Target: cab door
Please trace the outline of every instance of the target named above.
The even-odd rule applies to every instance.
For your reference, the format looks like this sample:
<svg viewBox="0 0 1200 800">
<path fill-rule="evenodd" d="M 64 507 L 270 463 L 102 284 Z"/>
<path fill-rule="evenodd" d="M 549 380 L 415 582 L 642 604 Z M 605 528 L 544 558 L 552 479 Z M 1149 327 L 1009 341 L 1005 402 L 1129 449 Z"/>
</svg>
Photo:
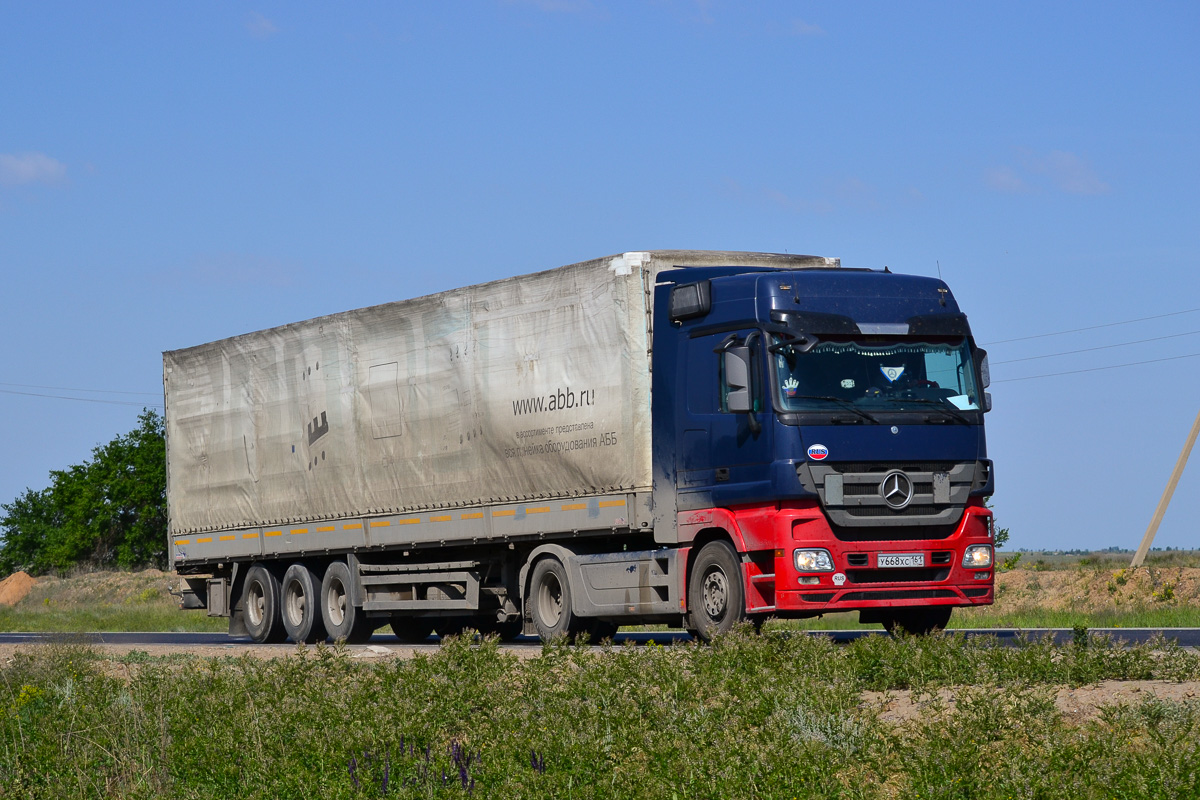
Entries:
<svg viewBox="0 0 1200 800">
<path fill-rule="evenodd" d="M 679 511 L 749 503 L 768 498 L 770 491 L 769 466 L 772 460 L 772 430 L 770 404 L 765 389 L 765 363 L 761 337 L 751 337 L 751 394 L 757 426 L 753 425 L 750 414 L 733 412 L 728 409 L 728 397 L 731 387 L 725 379 L 721 354 L 717 352 L 730 336 L 729 332 L 688 338 L 683 344 L 684 357 L 679 360 L 679 385 L 684 388 L 685 399 L 677 417 L 676 475 Z M 747 329 L 735 332 L 738 342 L 744 341 L 754 330 Z"/>
</svg>

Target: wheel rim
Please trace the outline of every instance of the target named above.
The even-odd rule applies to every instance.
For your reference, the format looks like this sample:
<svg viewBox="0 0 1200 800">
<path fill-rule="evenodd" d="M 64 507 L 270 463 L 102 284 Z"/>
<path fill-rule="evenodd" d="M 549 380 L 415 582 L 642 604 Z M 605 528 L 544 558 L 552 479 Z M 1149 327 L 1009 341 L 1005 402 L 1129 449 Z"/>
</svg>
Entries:
<svg viewBox="0 0 1200 800">
<path fill-rule="evenodd" d="M 551 573 L 547 573 L 542 579 L 538 594 L 538 616 L 547 627 L 554 628 L 559 624 L 563 613 L 563 596 L 562 587 L 557 577 Z"/>
<path fill-rule="evenodd" d="M 702 585 L 702 600 L 707 616 L 714 621 L 718 621 L 723 618 L 727 610 L 729 593 L 728 581 L 723 571 L 715 568 L 705 574 Z"/>
<path fill-rule="evenodd" d="M 328 619 L 332 626 L 341 626 L 346 614 L 346 593 L 341 582 L 335 579 L 331 583 L 326 598 L 326 609 Z"/>
<path fill-rule="evenodd" d="M 299 627 L 303 622 L 305 618 L 307 599 L 299 581 L 292 581 L 285 590 L 284 597 L 284 611 L 290 624 L 295 627 Z"/>
<path fill-rule="evenodd" d="M 257 627 L 261 626 L 265 617 L 265 609 L 266 601 L 264 588 L 260 581 L 253 581 L 250 586 L 247 594 L 246 613 L 252 626 Z"/>
</svg>

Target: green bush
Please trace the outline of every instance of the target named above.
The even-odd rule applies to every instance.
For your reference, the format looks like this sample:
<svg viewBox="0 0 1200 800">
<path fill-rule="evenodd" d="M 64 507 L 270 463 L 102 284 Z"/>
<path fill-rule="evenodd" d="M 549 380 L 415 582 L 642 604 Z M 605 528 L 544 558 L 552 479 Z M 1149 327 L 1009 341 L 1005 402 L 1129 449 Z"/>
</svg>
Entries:
<svg viewBox="0 0 1200 800">
<path fill-rule="evenodd" d="M 51 486 L 40 491 L 29 489 L 10 503 L 1 505 L 0 575 L 23 569 L 33 574 L 66 571 L 75 566 L 135 568 L 146 566 L 166 567 L 165 445 L 162 417 L 148 408 L 139 417 L 139 426 L 132 431 L 94 449 L 90 462 L 51 472 Z"/>
</svg>

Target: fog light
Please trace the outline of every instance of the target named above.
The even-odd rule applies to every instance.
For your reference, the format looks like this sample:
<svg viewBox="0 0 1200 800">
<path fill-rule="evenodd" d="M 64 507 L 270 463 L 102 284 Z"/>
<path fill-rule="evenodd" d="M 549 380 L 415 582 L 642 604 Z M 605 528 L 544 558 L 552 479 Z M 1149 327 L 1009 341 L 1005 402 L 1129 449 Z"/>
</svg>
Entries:
<svg viewBox="0 0 1200 800">
<path fill-rule="evenodd" d="M 979 580 L 987 580 L 990 576 L 990 572 L 975 572 L 974 575 L 974 579 Z"/>
<path fill-rule="evenodd" d="M 834 570 L 832 557 L 828 551 L 823 549 L 799 549 L 794 551 L 794 560 L 797 571 L 802 572 L 825 572 Z"/>
<path fill-rule="evenodd" d="M 815 585 L 820 583 L 820 577 L 813 575 L 806 575 L 798 577 L 798 582 L 803 585 Z"/>
<path fill-rule="evenodd" d="M 993 552 L 991 545 L 972 545 L 965 549 L 962 565 L 964 568 L 973 569 L 986 568 L 992 565 Z"/>
</svg>

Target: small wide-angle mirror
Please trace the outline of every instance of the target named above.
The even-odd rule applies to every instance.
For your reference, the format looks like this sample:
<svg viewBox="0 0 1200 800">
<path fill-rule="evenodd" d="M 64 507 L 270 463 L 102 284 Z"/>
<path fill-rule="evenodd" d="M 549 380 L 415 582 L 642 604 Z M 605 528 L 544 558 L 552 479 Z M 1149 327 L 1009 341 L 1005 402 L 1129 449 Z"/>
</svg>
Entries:
<svg viewBox="0 0 1200 800">
<path fill-rule="evenodd" d="M 676 286 L 672 291 L 670 301 L 670 317 L 673 322 L 704 316 L 711 310 L 711 289 L 709 280 Z"/>
</svg>

